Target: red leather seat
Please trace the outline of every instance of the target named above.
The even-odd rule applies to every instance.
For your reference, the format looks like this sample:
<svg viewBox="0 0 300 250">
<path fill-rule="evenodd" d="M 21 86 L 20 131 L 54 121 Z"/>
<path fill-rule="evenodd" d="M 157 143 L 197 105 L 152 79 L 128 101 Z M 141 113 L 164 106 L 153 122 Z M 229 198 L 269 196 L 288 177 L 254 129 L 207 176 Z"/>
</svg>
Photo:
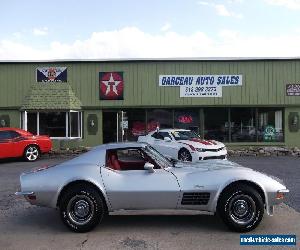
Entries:
<svg viewBox="0 0 300 250">
<path fill-rule="evenodd" d="M 114 151 L 110 151 L 109 153 L 108 151 L 107 158 L 107 164 L 109 168 L 116 170 L 121 170 L 121 168 L 117 157 L 117 153 Z"/>
<path fill-rule="evenodd" d="M 121 170 L 121 168 L 118 160 L 116 155 L 114 154 L 112 154 L 111 156 L 111 160 L 110 158 L 111 162 L 112 168 L 116 170 Z"/>
</svg>

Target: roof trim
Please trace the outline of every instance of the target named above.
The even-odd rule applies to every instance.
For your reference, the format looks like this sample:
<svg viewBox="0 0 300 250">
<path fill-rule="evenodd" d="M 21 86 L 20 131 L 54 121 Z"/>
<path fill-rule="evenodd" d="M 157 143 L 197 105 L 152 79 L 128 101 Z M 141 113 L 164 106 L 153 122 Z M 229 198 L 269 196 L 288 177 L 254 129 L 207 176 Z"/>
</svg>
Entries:
<svg viewBox="0 0 300 250">
<path fill-rule="evenodd" d="M 69 63 L 74 62 L 72 63 L 87 62 L 143 62 L 149 62 L 153 61 L 153 62 L 186 61 L 242 61 L 277 61 L 296 60 L 300 60 L 300 56 L 298 57 L 189 57 L 167 58 L 118 58 L 96 59 L 60 59 L 38 60 L 0 60 L 0 63 Z"/>
</svg>

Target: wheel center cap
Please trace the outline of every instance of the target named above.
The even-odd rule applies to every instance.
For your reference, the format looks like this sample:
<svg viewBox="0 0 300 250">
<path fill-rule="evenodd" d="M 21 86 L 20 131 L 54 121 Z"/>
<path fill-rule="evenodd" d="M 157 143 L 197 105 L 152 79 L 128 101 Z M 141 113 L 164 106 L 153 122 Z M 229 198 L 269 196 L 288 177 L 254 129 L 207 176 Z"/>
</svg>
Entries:
<svg viewBox="0 0 300 250">
<path fill-rule="evenodd" d="M 88 215 L 89 213 L 89 205 L 86 201 L 82 200 L 79 201 L 78 200 L 74 206 L 74 212 L 78 217 L 82 218 Z"/>
<path fill-rule="evenodd" d="M 237 200 L 239 201 L 236 201 L 234 205 L 234 209 L 235 213 L 239 216 L 244 216 L 248 211 L 248 206 L 246 202 L 247 201 L 241 200 Z"/>
</svg>

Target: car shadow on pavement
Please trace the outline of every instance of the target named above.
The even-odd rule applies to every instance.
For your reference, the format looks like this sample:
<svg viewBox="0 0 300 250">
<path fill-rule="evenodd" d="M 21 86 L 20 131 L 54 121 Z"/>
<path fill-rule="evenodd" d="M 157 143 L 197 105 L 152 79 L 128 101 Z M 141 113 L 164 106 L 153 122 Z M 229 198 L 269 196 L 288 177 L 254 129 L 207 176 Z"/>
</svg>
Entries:
<svg viewBox="0 0 300 250">
<path fill-rule="evenodd" d="M 174 234 L 181 231 L 193 231 L 197 230 L 200 231 L 223 232 L 228 231 L 228 230 L 217 216 L 204 215 L 200 215 L 195 215 L 112 215 L 105 217 L 101 224 L 100 224 L 92 231 L 97 232 L 106 231 L 117 232 L 129 230 L 137 231 L 146 229 L 148 230 L 174 232 Z M 1 234 L 1 229 L 4 225 L 6 231 L 14 231 L 15 233 L 32 234 L 32 232 L 45 233 L 49 232 L 62 233 L 71 233 L 68 229 L 62 222 L 60 218 L 59 211 L 57 210 L 47 208 L 25 207 L 13 212 L 8 212 L 3 221 L 4 223 L 0 228 L 0 232 Z"/>
<path fill-rule="evenodd" d="M 23 162 L 21 161 L 26 162 L 21 158 L 7 158 L 3 159 L 0 159 L 0 164 L 15 162 Z"/>
<path fill-rule="evenodd" d="M 117 228 L 123 231 L 131 228 L 135 228 L 137 230 L 145 228 L 150 228 L 154 230 L 160 231 L 165 230 L 170 231 L 170 229 L 183 230 L 181 231 L 197 230 L 221 232 L 227 231 L 227 229 L 218 216 L 204 215 L 109 215 L 103 222 L 102 227 L 109 229 Z M 98 227 L 95 230 L 101 230 L 101 226 Z"/>
</svg>

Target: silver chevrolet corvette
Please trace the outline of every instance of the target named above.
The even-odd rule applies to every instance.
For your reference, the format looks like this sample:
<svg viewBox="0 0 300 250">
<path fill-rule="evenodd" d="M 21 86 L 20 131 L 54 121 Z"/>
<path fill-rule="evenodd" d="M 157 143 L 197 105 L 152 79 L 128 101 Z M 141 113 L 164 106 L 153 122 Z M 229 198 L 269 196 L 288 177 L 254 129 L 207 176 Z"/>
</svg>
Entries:
<svg viewBox="0 0 300 250">
<path fill-rule="evenodd" d="M 38 168 L 20 175 L 21 190 L 15 195 L 23 195 L 31 204 L 59 209 L 62 220 L 69 229 L 78 232 L 87 232 L 96 226 L 110 212 L 122 209 L 129 210 L 158 209 L 172 209 L 208 211 L 219 216 L 230 229 L 240 232 L 250 231 L 259 225 L 265 209 L 268 215 L 273 215 L 273 206 L 283 201 L 285 193 L 289 192 L 280 180 L 241 166 L 235 163 L 225 160 L 214 160 L 195 163 L 185 162 L 176 162 L 166 158 L 148 144 L 142 143 L 118 143 L 101 145 L 78 157 L 57 165 Z"/>
</svg>

